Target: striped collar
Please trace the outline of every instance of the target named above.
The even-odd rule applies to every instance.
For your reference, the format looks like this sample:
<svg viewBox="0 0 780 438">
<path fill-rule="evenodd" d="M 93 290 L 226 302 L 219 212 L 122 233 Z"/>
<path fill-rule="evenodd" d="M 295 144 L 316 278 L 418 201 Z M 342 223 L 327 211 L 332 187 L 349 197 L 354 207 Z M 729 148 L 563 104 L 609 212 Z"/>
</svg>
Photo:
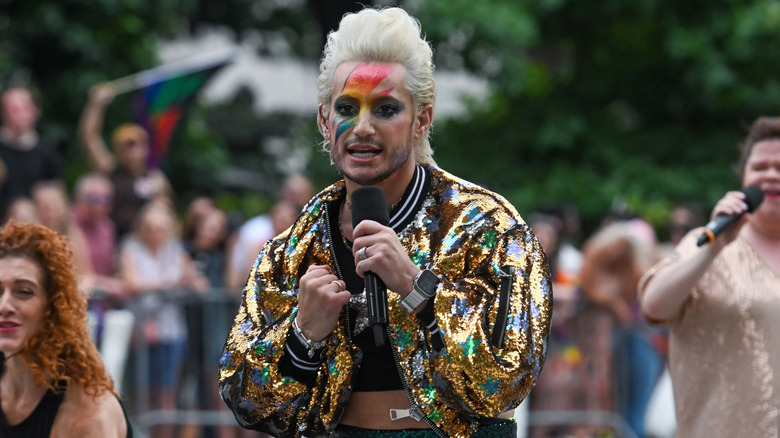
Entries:
<svg viewBox="0 0 780 438">
<path fill-rule="evenodd" d="M 390 212 L 390 216 L 388 226 L 398 233 L 414 218 L 414 214 L 418 211 L 430 187 L 431 176 L 427 169 L 418 164 L 416 165 L 414 174 L 410 182 L 401 198 Z"/>
</svg>

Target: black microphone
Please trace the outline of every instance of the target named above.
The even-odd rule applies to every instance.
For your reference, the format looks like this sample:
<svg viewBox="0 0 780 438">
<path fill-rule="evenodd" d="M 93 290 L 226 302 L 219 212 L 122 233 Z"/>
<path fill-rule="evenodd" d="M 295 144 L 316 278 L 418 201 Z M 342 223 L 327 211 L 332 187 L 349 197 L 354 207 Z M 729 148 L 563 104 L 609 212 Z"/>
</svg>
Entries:
<svg viewBox="0 0 780 438">
<path fill-rule="evenodd" d="M 718 215 L 707 224 L 703 233 L 697 241 L 697 246 L 702 246 L 707 243 L 714 241 L 715 237 L 735 223 L 744 213 L 738 214 Z M 748 207 L 746 212 L 752 213 L 762 202 L 764 198 L 764 194 L 758 185 L 750 185 L 741 190 L 745 195 L 744 201 Z"/>
<path fill-rule="evenodd" d="M 368 271 L 364 276 L 369 322 L 372 327 L 376 346 L 381 347 L 385 345 L 385 329 L 388 323 L 387 296 L 387 287 L 375 273 Z M 389 222 L 389 211 L 383 191 L 377 186 L 367 186 L 356 189 L 351 195 L 352 221 L 354 228 L 363 220 L 371 220 L 387 226 Z"/>
</svg>

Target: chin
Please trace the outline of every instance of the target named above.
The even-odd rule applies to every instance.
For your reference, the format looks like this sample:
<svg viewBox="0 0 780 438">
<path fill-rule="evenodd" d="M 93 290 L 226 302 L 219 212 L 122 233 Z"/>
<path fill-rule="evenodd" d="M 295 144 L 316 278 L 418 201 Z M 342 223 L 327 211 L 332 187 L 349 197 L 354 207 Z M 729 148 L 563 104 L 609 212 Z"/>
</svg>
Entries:
<svg viewBox="0 0 780 438">
<path fill-rule="evenodd" d="M 4 357 L 8 357 L 12 355 L 14 355 L 20 352 L 21 352 L 21 348 L 20 348 L 13 346 L 9 346 L 1 345 L 0 343 L 0 353 L 2 353 Z"/>
<path fill-rule="evenodd" d="M 361 186 L 369 186 L 376 185 L 384 181 L 388 178 L 388 175 L 383 174 L 375 175 L 349 175 L 345 174 L 345 178 L 350 180 L 356 183 Z"/>
</svg>

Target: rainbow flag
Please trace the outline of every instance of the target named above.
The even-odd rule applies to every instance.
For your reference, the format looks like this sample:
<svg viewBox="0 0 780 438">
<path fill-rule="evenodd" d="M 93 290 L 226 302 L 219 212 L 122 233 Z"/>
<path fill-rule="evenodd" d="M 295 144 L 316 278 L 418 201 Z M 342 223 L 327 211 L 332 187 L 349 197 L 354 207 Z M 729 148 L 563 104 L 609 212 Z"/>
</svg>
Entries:
<svg viewBox="0 0 780 438">
<path fill-rule="evenodd" d="M 150 167 L 158 167 L 161 160 L 167 151 L 176 130 L 197 94 L 211 77 L 222 67 L 232 62 L 236 51 L 231 50 L 200 56 L 178 63 L 166 65 L 132 75 L 136 91 L 134 98 L 134 106 L 137 122 L 148 131 L 150 138 L 150 148 L 149 163 Z"/>
</svg>

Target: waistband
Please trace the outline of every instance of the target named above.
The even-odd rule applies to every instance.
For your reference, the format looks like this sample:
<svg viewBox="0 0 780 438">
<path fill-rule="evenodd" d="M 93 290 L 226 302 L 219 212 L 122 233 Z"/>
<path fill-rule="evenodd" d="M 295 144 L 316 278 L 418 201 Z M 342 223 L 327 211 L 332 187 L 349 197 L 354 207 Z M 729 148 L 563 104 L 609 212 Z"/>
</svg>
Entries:
<svg viewBox="0 0 780 438">
<path fill-rule="evenodd" d="M 378 430 L 365 429 L 356 427 L 343 425 L 339 424 L 329 438 L 438 438 L 437 433 L 429 429 Z M 470 438 L 515 438 L 517 435 L 517 423 L 513 420 L 502 420 L 480 426 Z"/>
</svg>

